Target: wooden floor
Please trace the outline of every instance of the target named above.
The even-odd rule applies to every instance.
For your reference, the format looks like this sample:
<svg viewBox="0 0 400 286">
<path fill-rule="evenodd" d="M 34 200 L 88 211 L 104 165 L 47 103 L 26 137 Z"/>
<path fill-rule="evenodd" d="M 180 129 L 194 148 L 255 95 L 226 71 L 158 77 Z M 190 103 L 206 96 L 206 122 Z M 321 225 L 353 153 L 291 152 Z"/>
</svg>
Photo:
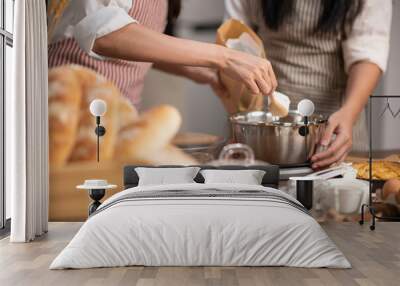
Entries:
<svg viewBox="0 0 400 286">
<path fill-rule="evenodd" d="M 308 269 L 277 267 L 135 267 L 80 270 L 48 270 L 48 266 L 81 226 L 81 223 L 50 223 L 50 229 L 48 234 L 32 243 L 26 244 L 10 244 L 7 238 L 0 241 L 0 285 L 5 286 L 27 285 L 31 286 L 40 285 L 66 285 L 70 286 L 81 285 L 165 285 L 169 286 L 190 285 L 225 285 L 229 286 L 240 285 L 344 285 L 380 285 L 385 286 L 400 285 L 400 224 L 396 223 L 378 223 L 376 232 L 370 232 L 367 225 L 362 227 L 354 223 L 328 224 L 323 226 L 329 235 L 352 263 L 353 268 L 348 270 L 322 269 Z"/>
</svg>

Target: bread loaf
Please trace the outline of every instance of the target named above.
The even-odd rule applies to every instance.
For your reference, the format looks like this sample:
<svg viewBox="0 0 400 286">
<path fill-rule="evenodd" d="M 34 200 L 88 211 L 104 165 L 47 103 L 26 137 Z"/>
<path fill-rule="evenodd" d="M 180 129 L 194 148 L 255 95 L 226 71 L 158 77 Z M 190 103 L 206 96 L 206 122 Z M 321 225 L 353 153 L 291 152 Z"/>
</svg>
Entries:
<svg viewBox="0 0 400 286">
<path fill-rule="evenodd" d="M 48 88 L 49 104 L 49 158 L 51 166 L 55 167 L 59 167 L 64 165 L 68 159 L 75 144 L 78 130 L 79 117 L 82 94 L 82 90 L 79 82 L 73 70 L 63 67 L 57 67 L 49 71 L 49 84 Z"/>
<path fill-rule="evenodd" d="M 140 160 L 148 158 L 155 155 L 154 152 L 163 149 L 175 136 L 181 124 L 181 118 L 178 111 L 173 107 L 166 105 L 160 105 L 162 106 L 155 107 L 142 114 L 138 119 L 130 124 L 123 127 L 120 131 L 116 151 L 116 157 L 127 156 L 133 159 Z"/>
<path fill-rule="evenodd" d="M 196 160 L 170 144 L 181 124 L 181 118 L 179 113 L 173 106 L 163 105 L 153 108 L 139 116 L 135 108 L 128 99 L 124 98 L 116 87 L 102 76 L 87 68 L 73 65 L 60 67 L 50 70 L 49 79 L 50 141 L 50 162 L 52 166 L 62 166 L 68 162 L 95 161 L 97 156 L 97 137 L 95 133 L 96 123 L 95 119 L 89 110 L 90 103 L 95 99 L 103 99 L 107 104 L 107 111 L 101 119 L 101 124 L 106 128 L 106 134 L 100 138 L 100 157 L 102 161 L 117 159 L 133 164 L 195 164 Z"/>
<path fill-rule="evenodd" d="M 372 166 L 372 178 L 378 180 L 400 179 L 400 162 L 395 162 L 380 160 L 376 160 L 378 161 L 373 161 Z M 357 170 L 357 178 L 369 180 L 369 162 L 357 162 L 352 164 L 352 167 Z"/>
<path fill-rule="evenodd" d="M 131 124 L 138 119 L 139 115 L 137 111 L 132 104 L 127 98 L 121 96 L 121 97 L 118 98 L 118 122 L 119 120 L 118 126 L 118 130 L 120 130 L 127 126 Z"/>
<path fill-rule="evenodd" d="M 117 88 L 111 83 L 105 80 L 103 77 L 88 69 L 82 68 L 79 69 L 75 68 L 75 72 L 80 80 L 83 96 L 81 104 L 79 126 L 79 130 L 74 147 L 71 154 L 70 162 L 83 161 L 96 161 L 97 137 L 94 131 L 96 127 L 95 119 L 89 111 L 89 104 L 95 99 L 101 99 L 105 101 L 107 105 L 107 111 L 101 119 L 101 123 L 106 129 L 105 135 L 101 137 L 100 154 L 102 160 L 112 160 L 118 133 L 119 125 L 119 101 L 121 96 Z"/>
<path fill-rule="evenodd" d="M 177 164 L 184 165 L 191 165 L 198 162 L 180 149 L 170 144 L 179 129 L 181 122 L 181 118 L 179 113 L 174 107 L 166 105 L 162 105 L 153 108 L 144 113 L 136 120 L 122 127 L 119 134 L 115 157 L 121 160 L 128 159 L 136 164 L 153 165 Z"/>
</svg>

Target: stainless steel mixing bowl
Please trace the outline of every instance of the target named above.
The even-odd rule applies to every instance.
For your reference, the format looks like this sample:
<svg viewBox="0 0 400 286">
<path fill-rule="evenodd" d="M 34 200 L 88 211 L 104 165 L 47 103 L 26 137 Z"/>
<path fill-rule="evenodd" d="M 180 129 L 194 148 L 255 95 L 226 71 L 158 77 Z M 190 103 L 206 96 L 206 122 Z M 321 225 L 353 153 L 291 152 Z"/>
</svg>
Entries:
<svg viewBox="0 0 400 286">
<path fill-rule="evenodd" d="M 298 165 L 308 164 L 309 159 L 315 152 L 317 145 L 326 126 L 326 118 L 318 115 L 314 115 L 308 119 L 307 129 L 303 117 L 296 111 L 290 111 L 288 116 L 284 118 L 280 118 L 274 117 L 269 113 L 261 111 L 254 111 L 252 112 L 239 113 L 230 117 L 233 138 L 236 142 L 249 145 L 254 151 L 256 159 L 283 166 Z"/>
</svg>

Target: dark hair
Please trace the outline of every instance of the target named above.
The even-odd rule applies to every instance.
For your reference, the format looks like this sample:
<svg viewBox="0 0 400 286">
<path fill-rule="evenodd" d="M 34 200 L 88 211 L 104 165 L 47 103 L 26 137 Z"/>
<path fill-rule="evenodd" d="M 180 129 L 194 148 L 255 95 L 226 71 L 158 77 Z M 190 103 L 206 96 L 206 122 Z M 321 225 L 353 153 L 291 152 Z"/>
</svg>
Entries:
<svg viewBox="0 0 400 286">
<path fill-rule="evenodd" d="M 314 32 L 328 32 L 343 33 L 343 37 L 350 31 L 355 20 L 362 10 L 364 6 L 364 0 L 320 0 L 322 3 L 322 9 L 320 18 L 317 26 Z M 287 17 L 289 17 L 293 10 L 294 6 L 296 0 L 261 0 L 264 19 L 267 26 L 273 30 L 278 30 Z"/>
<path fill-rule="evenodd" d="M 168 23 L 173 23 L 178 17 L 180 13 L 181 9 L 181 0 L 168 0 L 168 12 L 167 19 Z"/>
<path fill-rule="evenodd" d="M 174 26 L 175 21 L 178 17 L 181 11 L 181 0 L 168 0 L 168 9 L 167 20 L 167 24 L 165 28 L 164 33 L 168 35 L 174 36 L 175 24 Z"/>
</svg>

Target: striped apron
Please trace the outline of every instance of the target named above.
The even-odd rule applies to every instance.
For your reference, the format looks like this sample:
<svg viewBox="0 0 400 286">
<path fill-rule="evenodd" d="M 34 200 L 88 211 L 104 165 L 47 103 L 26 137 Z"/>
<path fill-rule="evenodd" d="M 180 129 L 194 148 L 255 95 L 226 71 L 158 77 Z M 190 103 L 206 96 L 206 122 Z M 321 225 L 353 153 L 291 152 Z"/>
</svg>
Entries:
<svg viewBox="0 0 400 286">
<path fill-rule="evenodd" d="M 278 90 L 288 95 L 291 99 L 291 108 L 296 110 L 298 101 L 305 98 L 312 100 L 315 104 L 317 113 L 329 115 L 338 110 L 343 102 L 347 79 L 345 71 L 342 50 L 343 35 L 332 32 L 321 34 L 312 33 L 318 24 L 321 13 L 321 0 L 295 0 L 294 5 L 294 11 L 277 31 L 270 30 L 265 24 L 259 24 L 258 33 L 262 39 L 266 50 L 267 56 L 273 67 L 279 84 Z M 368 146 L 366 127 L 366 116 L 364 111 L 354 129 L 353 135 L 354 147 L 357 151 L 365 150 Z M 256 0 L 252 5 L 252 13 L 256 23 L 264 23 L 262 12 L 259 6 L 260 0 Z"/>
<path fill-rule="evenodd" d="M 78 64 L 92 69 L 103 75 L 117 86 L 121 91 L 123 95 L 129 98 L 134 105 L 139 105 L 140 101 L 140 96 L 143 88 L 145 75 L 151 67 L 152 63 L 136 62 L 121 60 L 98 60 L 88 55 L 81 49 L 73 38 L 67 38 L 49 45 L 49 67 L 54 67 L 67 64 Z M 129 15 L 138 21 L 142 25 L 159 32 L 163 32 L 166 24 L 166 19 L 168 7 L 168 0 L 135 0 L 133 6 L 129 11 Z"/>
</svg>

